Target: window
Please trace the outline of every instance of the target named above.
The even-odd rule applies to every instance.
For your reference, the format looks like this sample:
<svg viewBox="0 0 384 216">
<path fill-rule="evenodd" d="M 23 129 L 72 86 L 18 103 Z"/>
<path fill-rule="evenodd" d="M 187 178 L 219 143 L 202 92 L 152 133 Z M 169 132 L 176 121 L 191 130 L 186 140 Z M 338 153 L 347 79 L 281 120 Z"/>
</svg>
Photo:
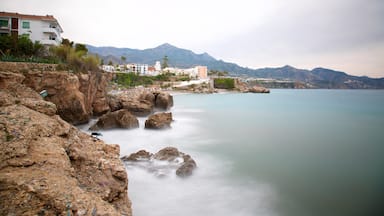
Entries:
<svg viewBox="0 0 384 216">
<path fill-rule="evenodd" d="M 28 21 L 23 21 L 22 24 L 22 28 L 25 29 L 29 29 L 30 27 L 30 22 Z"/>
<path fill-rule="evenodd" d="M 9 22 L 8 24 L 9 21 L 5 19 L 0 19 L 0 28 L 4 28 L 2 27 L 8 28 L 9 26 Z"/>
</svg>

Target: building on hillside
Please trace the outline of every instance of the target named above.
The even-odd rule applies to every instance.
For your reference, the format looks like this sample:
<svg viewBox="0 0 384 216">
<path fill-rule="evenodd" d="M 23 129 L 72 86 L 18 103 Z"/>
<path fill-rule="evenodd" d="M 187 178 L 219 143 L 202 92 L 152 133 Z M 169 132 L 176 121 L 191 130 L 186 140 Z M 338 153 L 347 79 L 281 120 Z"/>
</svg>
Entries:
<svg viewBox="0 0 384 216">
<path fill-rule="evenodd" d="M 187 75 L 192 78 L 202 79 L 206 79 L 208 78 L 208 74 L 207 72 L 208 70 L 206 66 L 196 66 L 192 68 L 183 69 L 170 67 L 163 69 L 163 72 L 167 72 L 176 74 L 177 75 Z"/>
<path fill-rule="evenodd" d="M 115 71 L 115 67 L 112 65 L 102 65 L 101 69 L 107 72 L 114 72 Z"/>
<path fill-rule="evenodd" d="M 34 15 L 30 15 L 15 13 L 4 12 L 0 12 L 0 35 L 12 35 L 16 37 L 23 35 L 28 36 L 33 42 L 38 41 L 42 44 L 47 45 L 60 45 L 62 40 L 61 34 L 63 31 L 57 20 L 51 15 L 42 16 Z"/>
<path fill-rule="evenodd" d="M 155 66 L 155 71 L 160 72 L 161 70 L 161 65 L 160 61 L 156 61 L 155 64 L 154 68 Z"/>
</svg>

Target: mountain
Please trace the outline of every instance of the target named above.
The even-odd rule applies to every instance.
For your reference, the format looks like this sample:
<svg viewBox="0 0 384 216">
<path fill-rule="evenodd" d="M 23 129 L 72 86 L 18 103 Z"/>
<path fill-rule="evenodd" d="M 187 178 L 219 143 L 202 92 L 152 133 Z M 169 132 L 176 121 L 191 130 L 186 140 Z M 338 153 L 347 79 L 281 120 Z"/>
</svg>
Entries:
<svg viewBox="0 0 384 216">
<path fill-rule="evenodd" d="M 115 64 L 122 64 L 121 56 L 125 57 L 127 63 L 137 63 L 154 65 L 156 61 L 161 61 L 166 55 L 168 58 L 168 64 L 172 67 L 177 67 L 186 68 L 198 65 L 205 65 L 211 70 L 228 71 L 231 76 L 240 76 L 272 79 L 290 81 L 304 83 L 307 87 L 316 88 L 344 88 L 384 89 L 384 78 L 375 78 L 351 76 L 346 73 L 323 68 L 316 68 L 312 70 L 298 69 L 288 65 L 283 67 L 275 68 L 266 68 L 254 69 L 242 67 L 236 64 L 225 62 L 222 60 L 218 60 L 206 53 L 201 54 L 197 54 L 189 50 L 179 48 L 167 43 L 157 47 L 143 50 L 126 48 L 104 47 L 98 47 L 87 45 L 89 52 L 100 56 L 106 63 L 111 61 Z"/>
</svg>

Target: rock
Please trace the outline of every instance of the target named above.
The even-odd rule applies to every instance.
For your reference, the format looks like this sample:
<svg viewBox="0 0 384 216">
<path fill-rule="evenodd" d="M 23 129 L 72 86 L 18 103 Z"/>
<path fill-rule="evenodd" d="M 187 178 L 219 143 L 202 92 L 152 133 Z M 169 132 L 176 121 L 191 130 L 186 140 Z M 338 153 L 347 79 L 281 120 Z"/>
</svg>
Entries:
<svg viewBox="0 0 384 216">
<path fill-rule="evenodd" d="M 155 106 L 156 99 L 156 95 L 152 92 L 148 91 L 146 91 L 140 94 L 142 95 L 139 96 L 139 100 L 145 100 L 149 102 Z"/>
<path fill-rule="evenodd" d="M 150 129 L 164 129 L 172 127 L 170 125 L 172 121 L 172 113 L 157 113 L 152 115 L 145 121 L 145 128 Z"/>
<path fill-rule="evenodd" d="M 137 161 L 146 160 L 150 160 L 153 155 L 153 154 L 144 150 L 141 150 L 135 153 L 130 154 L 132 155 L 122 157 L 121 160 L 126 161 Z"/>
<path fill-rule="evenodd" d="M 248 89 L 248 92 L 255 93 L 270 93 L 270 90 L 266 88 L 257 86 L 253 86 L 253 87 Z"/>
<path fill-rule="evenodd" d="M 177 176 L 182 177 L 187 177 L 192 175 L 194 170 L 197 166 L 195 161 L 191 157 L 191 156 L 179 151 L 176 147 L 167 147 L 160 150 L 155 154 L 153 154 L 144 150 L 141 150 L 128 156 L 121 157 L 121 160 L 128 162 L 132 165 L 136 162 L 143 161 L 147 162 L 143 165 L 141 162 L 137 167 L 146 169 L 150 172 L 159 177 L 165 177 L 168 175 L 165 173 L 170 173 L 174 172 Z M 162 162 L 160 166 L 153 160 L 167 161 L 166 165 Z"/>
<path fill-rule="evenodd" d="M 169 110 L 173 105 L 173 96 L 168 93 L 162 92 L 156 92 L 155 95 L 155 107 L 161 109 L 165 110 Z"/>
<path fill-rule="evenodd" d="M 108 103 L 110 108 L 111 113 L 112 112 L 122 109 L 123 107 L 120 101 L 117 97 L 113 95 L 109 95 L 107 99 L 108 99 Z"/>
<path fill-rule="evenodd" d="M 13 85 L 1 85 L 0 92 L 0 208 L 0 215 L 127 215 L 132 216 L 131 205 L 127 195 L 128 183 L 126 170 L 119 158 L 119 147 L 115 145 L 108 145 L 99 140 L 95 140 L 63 120 L 58 115 L 54 115 L 55 109 L 53 104 L 44 100 L 39 94 L 19 82 L 29 82 L 28 77 L 23 80 L 16 74 Z M 4 74 L 0 69 L 0 77 Z"/>
<path fill-rule="evenodd" d="M 154 155 L 154 159 L 161 160 L 173 161 L 174 160 L 178 157 L 180 157 L 182 156 L 180 152 L 179 152 L 177 148 L 173 147 L 167 147 L 165 148 L 164 148 L 159 151 Z"/>
<path fill-rule="evenodd" d="M 89 129 L 92 130 L 108 129 L 119 128 L 124 128 L 126 129 L 137 128 L 139 127 L 139 123 L 137 118 L 131 114 L 128 110 L 124 109 L 122 109 L 117 111 L 108 113 L 100 117 L 96 124 L 95 124 Z"/>
<path fill-rule="evenodd" d="M 144 117 L 150 115 L 153 111 L 153 107 L 151 103 L 145 100 L 129 100 L 125 101 L 121 101 L 121 102 L 123 109 L 125 109 L 129 110 L 132 114 L 140 117 Z"/>
<path fill-rule="evenodd" d="M 193 171 L 197 166 L 195 161 L 188 155 L 184 155 L 183 157 L 184 161 L 180 167 L 176 170 L 176 175 L 182 177 L 187 177 L 192 175 Z"/>
<path fill-rule="evenodd" d="M 51 117 L 28 108 L 20 103 L 1 107 L 0 122 L 0 137 L 1 141 L 0 162 L 0 196 L 2 201 L 0 205 L 0 215 L 65 215 L 69 214 L 74 215 L 82 213 L 89 215 L 93 212 L 105 215 L 132 215 L 131 211 L 130 202 L 127 196 L 127 189 L 128 181 L 125 169 L 119 158 L 119 150 L 117 146 L 107 146 L 103 141 L 95 141 L 88 135 L 76 129 L 56 116 Z"/>
</svg>

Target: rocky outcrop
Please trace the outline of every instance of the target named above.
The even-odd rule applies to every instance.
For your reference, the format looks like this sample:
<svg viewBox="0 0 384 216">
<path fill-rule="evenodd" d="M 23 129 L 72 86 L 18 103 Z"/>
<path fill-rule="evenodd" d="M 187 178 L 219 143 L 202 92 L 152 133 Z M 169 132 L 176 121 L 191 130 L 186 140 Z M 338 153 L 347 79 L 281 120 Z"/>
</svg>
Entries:
<svg viewBox="0 0 384 216">
<path fill-rule="evenodd" d="M 158 176 L 163 177 L 167 176 L 167 172 L 169 173 L 173 173 L 180 177 L 187 177 L 192 175 L 197 166 L 195 161 L 193 160 L 191 156 L 179 151 L 177 148 L 171 147 L 166 147 L 157 152 L 158 153 L 153 154 L 144 150 L 141 150 L 128 156 L 121 157 L 121 159 L 130 165 L 134 165 L 137 164 L 139 168 L 144 168 Z M 156 161 L 163 161 L 159 166 Z M 167 162 L 168 166 L 163 163 Z M 137 162 L 141 162 L 138 165 Z M 163 171 L 166 170 L 166 172 Z"/>
<path fill-rule="evenodd" d="M 172 117 L 172 113 L 158 113 L 151 115 L 145 122 L 145 128 L 150 129 L 166 129 L 171 127 Z"/>
<path fill-rule="evenodd" d="M 169 110 L 173 105 L 173 96 L 166 92 L 162 92 L 156 91 L 153 92 L 149 91 L 145 91 L 147 92 L 143 92 L 139 97 L 140 100 L 144 100 L 149 102 L 155 108 L 162 110 Z"/>
<path fill-rule="evenodd" d="M 130 202 L 127 195 L 127 188 L 128 182 L 126 170 L 119 158 L 119 145 L 108 145 L 99 140 L 93 139 L 90 135 L 83 133 L 54 114 L 56 107 L 53 103 L 43 100 L 38 93 L 22 84 L 23 81 L 29 82 L 20 74 L 15 74 L 0 71 L 0 122 L 0 215 L 132 215 Z"/>
<path fill-rule="evenodd" d="M 18 63 L 0 62 L 0 71 L 8 71 L 14 73 L 19 73 L 20 77 L 25 85 L 38 92 L 46 90 L 49 95 L 45 98 L 56 105 L 58 114 L 65 120 L 73 124 L 87 123 L 92 115 L 100 115 L 109 111 L 109 105 L 106 96 L 106 89 L 108 81 L 111 78 L 109 74 L 98 72 L 90 72 L 86 74 L 76 74 L 65 71 L 56 71 L 56 65 L 24 63 Z"/>
<path fill-rule="evenodd" d="M 162 92 L 155 92 L 155 107 L 164 110 L 169 110 L 173 105 L 173 96 L 168 93 Z"/>
<path fill-rule="evenodd" d="M 91 130 L 110 129 L 117 128 L 124 128 L 126 129 L 137 128 L 139 127 L 139 123 L 137 118 L 131 114 L 128 110 L 123 109 L 113 112 L 112 112 L 105 114 L 99 118 L 97 122 L 89 129 Z"/>
<path fill-rule="evenodd" d="M 153 154 L 144 150 L 139 150 L 138 152 L 134 153 L 130 154 L 132 155 L 122 157 L 121 159 L 124 161 L 135 161 L 150 160 L 152 158 Z"/>
<path fill-rule="evenodd" d="M 270 90 L 266 88 L 258 86 L 254 86 L 248 89 L 248 92 L 253 93 L 270 93 Z"/>
<path fill-rule="evenodd" d="M 152 104 L 151 104 L 145 100 L 134 100 L 128 99 L 130 100 L 124 100 L 120 102 L 122 106 L 123 109 L 127 109 L 129 111 L 133 114 L 140 117 L 144 117 L 149 115 L 153 112 L 153 108 Z"/>
</svg>

